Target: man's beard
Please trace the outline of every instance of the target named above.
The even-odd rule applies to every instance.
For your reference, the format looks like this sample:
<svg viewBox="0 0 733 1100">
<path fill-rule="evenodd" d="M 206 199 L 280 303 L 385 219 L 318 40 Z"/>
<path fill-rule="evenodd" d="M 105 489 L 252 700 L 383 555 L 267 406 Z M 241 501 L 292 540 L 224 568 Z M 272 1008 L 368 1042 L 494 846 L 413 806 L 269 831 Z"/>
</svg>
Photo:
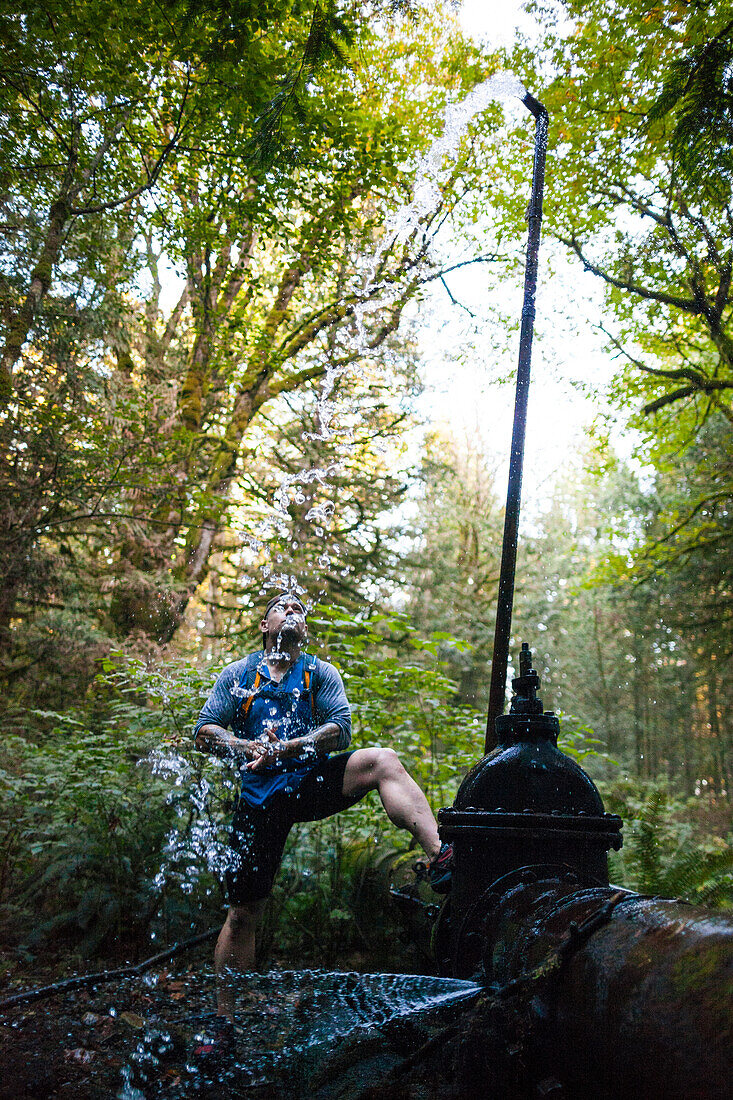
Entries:
<svg viewBox="0 0 733 1100">
<path fill-rule="evenodd" d="M 296 621 L 286 621 L 279 627 L 275 640 L 275 648 L 279 650 L 281 643 L 289 644 L 295 641 L 302 642 L 304 634 L 300 623 Z"/>
</svg>

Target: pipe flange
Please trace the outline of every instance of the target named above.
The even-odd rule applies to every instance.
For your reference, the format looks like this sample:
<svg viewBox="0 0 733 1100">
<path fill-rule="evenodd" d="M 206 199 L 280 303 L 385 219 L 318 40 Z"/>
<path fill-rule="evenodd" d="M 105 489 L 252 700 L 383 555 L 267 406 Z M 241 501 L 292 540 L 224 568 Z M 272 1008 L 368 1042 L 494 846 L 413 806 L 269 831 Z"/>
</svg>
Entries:
<svg viewBox="0 0 733 1100">
<path fill-rule="evenodd" d="M 511 898 L 530 885 L 546 882 L 554 903 L 557 899 L 558 887 L 574 894 L 583 888 L 592 889 L 606 885 L 601 879 L 588 875 L 581 876 L 575 868 L 567 864 L 527 864 L 493 881 L 471 904 L 462 918 L 458 931 L 453 939 L 451 950 L 445 953 L 450 959 L 450 972 L 457 977 L 474 977 L 484 959 L 484 970 L 488 972 L 485 963 L 487 942 L 493 939 L 492 930 L 499 912 L 504 911 Z M 445 911 L 443 936 L 449 935 L 450 912 Z"/>
</svg>

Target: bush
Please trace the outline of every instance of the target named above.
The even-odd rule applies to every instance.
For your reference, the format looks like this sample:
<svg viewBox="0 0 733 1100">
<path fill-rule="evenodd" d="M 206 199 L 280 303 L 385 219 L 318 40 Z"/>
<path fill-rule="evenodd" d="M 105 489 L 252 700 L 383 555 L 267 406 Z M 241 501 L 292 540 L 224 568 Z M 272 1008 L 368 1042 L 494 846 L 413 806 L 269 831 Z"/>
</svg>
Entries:
<svg viewBox="0 0 733 1100">
<path fill-rule="evenodd" d="M 0 749 L 0 798 L 4 824 L 0 837 L 0 887 L 9 917 L 3 932 L 5 941 L 37 951 L 59 938 L 83 954 L 144 951 L 151 941 L 168 943 L 219 922 L 225 905 L 226 831 L 237 794 L 237 775 L 229 765 L 194 750 L 192 725 L 219 669 L 201 670 L 183 659 L 157 666 L 118 654 L 108 659 L 82 709 L 67 714 L 33 711 L 36 735 L 7 737 Z M 481 756 L 485 716 L 455 702 L 455 684 L 439 670 L 438 651 L 446 635 L 423 640 L 400 616 L 374 616 L 367 625 L 329 613 L 328 619 L 311 617 L 322 630 L 317 652 L 339 665 L 354 712 L 354 747 L 379 743 L 394 746 L 436 810 L 451 803 L 465 771 Z M 335 819 L 294 828 L 262 936 L 263 961 L 270 952 L 329 966 L 345 955 L 386 958 L 397 939 L 388 898 L 389 876 L 411 846 L 408 837 L 391 826 L 375 795 Z M 591 731 L 571 719 L 563 719 L 563 748 L 580 760 L 599 753 Z"/>
<path fill-rule="evenodd" d="M 605 789 L 606 808 L 624 818 L 624 845 L 620 852 L 609 854 L 611 879 L 642 893 L 671 897 L 681 897 L 693 903 L 709 906 L 728 906 L 733 904 L 733 844 L 715 835 L 702 835 L 690 819 L 697 811 L 694 801 L 677 799 L 664 785 L 622 781 Z"/>
<path fill-rule="evenodd" d="M 65 714 L 41 744 L 15 736 L 5 740 L 0 749 L 0 802 L 4 824 L 2 889 L 7 919 L 2 938 L 33 949 L 52 940 L 88 956 L 115 943 L 135 943 L 147 928 L 156 904 L 153 886 L 157 854 L 169 823 L 163 787 L 140 765 L 141 741 L 121 724 L 127 708 L 114 709 L 109 730 L 89 732 L 81 720 Z"/>
</svg>

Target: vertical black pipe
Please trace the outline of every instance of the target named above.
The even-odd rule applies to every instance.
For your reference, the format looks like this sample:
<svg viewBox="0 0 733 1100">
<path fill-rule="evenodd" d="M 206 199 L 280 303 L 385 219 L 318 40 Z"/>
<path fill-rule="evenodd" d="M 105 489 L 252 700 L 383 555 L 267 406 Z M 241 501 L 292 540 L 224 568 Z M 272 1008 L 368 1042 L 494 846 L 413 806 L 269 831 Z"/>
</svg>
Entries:
<svg viewBox="0 0 733 1100">
<path fill-rule="evenodd" d="M 528 235 L 514 420 L 510 458 L 508 487 L 497 608 L 485 749 L 486 754 L 496 745 L 495 720 L 504 711 L 509 647 L 512 616 L 523 463 L 534 319 L 548 126 L 548 113 L 545 107 L 528 93 L 522 100 L 536 119 L 534 162 L 530 203 L 528 213 Z"/>
</svg>

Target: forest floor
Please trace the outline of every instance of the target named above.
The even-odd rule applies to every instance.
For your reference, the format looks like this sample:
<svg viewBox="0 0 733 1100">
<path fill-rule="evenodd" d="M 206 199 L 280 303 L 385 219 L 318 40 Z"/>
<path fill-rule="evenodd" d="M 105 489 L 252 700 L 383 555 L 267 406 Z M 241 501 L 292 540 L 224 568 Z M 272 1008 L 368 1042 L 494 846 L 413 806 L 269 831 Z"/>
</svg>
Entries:
<svg viewBox="0 0 733 1100">
<path fill-rule="evenodd" d="M 196 1036 L 210 1019 L 213 1007 L 213 982 L 209 974 L 202 979 L 200 966 L 169 968 L 131 980 L 106 982 L 96 987 L 57 993 L 37 1001 L 4 1009 L 0 1018 L 0 1099 L 73 1097 L 83 1100 L 124 1096 L 131 1099 L 147 1095 L 154 1082 L 155 1094 L 162 1097 L 184 1095 L 189 1088 Z M 265 1008 L 254 1003 L 249 1006 L 256 1014 L 253 1020 L 263 1045 L 278 1041 Z"/>
<path fill-rule="evenodd" d="M 506 1042 L 485 1014 L 471 1005 L 357 1029 L 331 1042 L 300 1043 L 314 1017 L 314 1000 L 305 983 L 284 981 L 279 989 L 256 983 L 238 991 L 235 1049 L 211 1065 L 195 1055 L 214 1013 L 214 976 L 204 964 L 190 963 L 90 988 L 61 992 L 33 1002 L 3 1009 L 0 1015 L 0 1100 L 111 1100 L 180 1100 L 184 1097 L 271 1100 L 305 1097 L 329 1100 L 465 1100 L 486 1095 L 487 1083 L 498 1100 L 523 1100 L 534 1093 L 522 1087 L 514 1067 L 505 1063 Z"/>
</svg>

